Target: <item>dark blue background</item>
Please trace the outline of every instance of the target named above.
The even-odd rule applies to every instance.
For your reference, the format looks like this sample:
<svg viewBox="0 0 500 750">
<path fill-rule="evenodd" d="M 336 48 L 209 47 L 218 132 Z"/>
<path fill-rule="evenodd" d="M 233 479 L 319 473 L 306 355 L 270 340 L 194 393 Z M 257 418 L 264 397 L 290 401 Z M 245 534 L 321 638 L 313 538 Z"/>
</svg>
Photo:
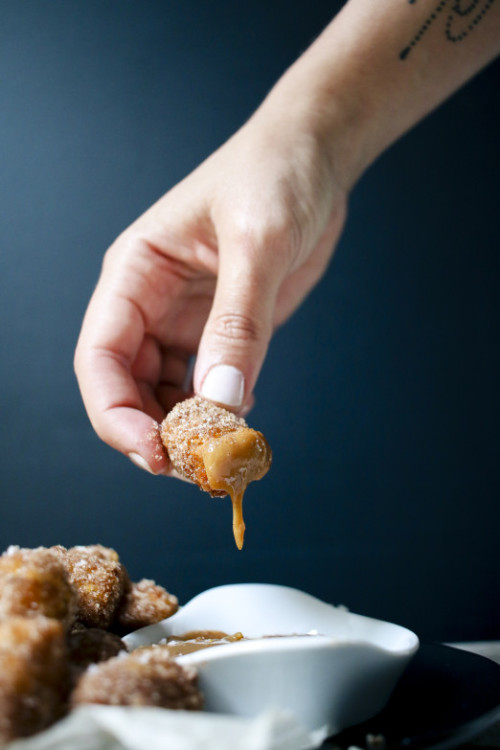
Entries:
<svg viewBox="0 0 500 750">
<path fill-rule="evenodd" d="M 0 547 L 102 542 L 117 548 L 133 577 L 154 577 L 184 601 L 205 588 L 225 582 L 260 580 L 287 583 L 358 612 L 406 624 L 427 640 L 500 638 L 498 526 L 499 517 L 500 303 L 498 140 L 500 117 L 498 62 L 395 145 L 364 177 L 352 195 L 348 225 L 327 276 L 292 321 L 277 334 L 259 382 L 256 407 L 249 421 L 268 436 L 276 457 L 269 477 L 250 488 L 246 501 L 247 540 L 241 553 L 233 546 L 229 501 L 211 499 L 181 482 L 148 476 L 98 440 L 87 421 L 72 370 L 72 356 L 84 309 L 98 277 L 102 255 L 116 235 L 230 135 L 248 117 L 278 77 L 328 21 L 341 2 L 266 0 L 242 2 L 141 2 L 137 0 L 1 0 L 0 5 L 0 376 L 1 390 Z"/>
</svg>

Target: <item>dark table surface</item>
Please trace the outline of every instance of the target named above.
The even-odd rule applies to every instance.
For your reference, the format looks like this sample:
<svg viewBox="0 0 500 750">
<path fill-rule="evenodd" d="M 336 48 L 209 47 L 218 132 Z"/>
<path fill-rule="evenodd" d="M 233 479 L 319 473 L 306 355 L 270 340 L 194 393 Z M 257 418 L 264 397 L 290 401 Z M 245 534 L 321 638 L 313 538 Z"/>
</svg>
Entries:
<svg viewBox="0 0 500 750">
<path fill-rule="evenodd" d="M 326 741 L 323 750 L 346 750 L 351 747 L 366 750 L 413 750 L 457 748 L 500 748 L 500 642 L 449 645 L 435 644 L 423 644 L 407 669 L 385 709 L 375 717 Z"/>
</svg>

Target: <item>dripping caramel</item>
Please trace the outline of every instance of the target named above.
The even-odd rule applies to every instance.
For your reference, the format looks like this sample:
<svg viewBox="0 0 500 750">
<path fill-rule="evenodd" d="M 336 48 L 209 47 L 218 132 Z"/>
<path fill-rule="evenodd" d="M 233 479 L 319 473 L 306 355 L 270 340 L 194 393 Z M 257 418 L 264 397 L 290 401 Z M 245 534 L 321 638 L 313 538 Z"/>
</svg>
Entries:
<svg viewBox="0 0 500 750">
<path fill-rule="evenodd" d="M 241 550 L 243 545 L 245 528 L 242 510 L 243 497 L 248 484 L 263 477 L 269 468 L 270 456 L 270 449 L 262 433 L 256 431 L 250 428 L 241 428 L 235 431 L 211 439 L 204 444 L 202 451 L 202 455 L 209 485 L 214 490 L 220 490 L 230 495 L 233 507 L 233 532 L 237 547 Z"/>
<path fill-rule="evenodd" d="M 180 475 L 196 483 L 199 487 L 215 497 L 229 495 L 233 506 L 233 533 L 239 550 L 243 545 L 245 526 L 243 519 L 242 504 L 244 493 L 249 483 L 263 477 L 271 466 L 271 450 L 263 434 L 250 428 L 244 420 L 211 402 L 199 397 L 193 397 L 177 404 L 167 416 L 161 426 L 161 438 L 174 467 Z"/>
</svg>

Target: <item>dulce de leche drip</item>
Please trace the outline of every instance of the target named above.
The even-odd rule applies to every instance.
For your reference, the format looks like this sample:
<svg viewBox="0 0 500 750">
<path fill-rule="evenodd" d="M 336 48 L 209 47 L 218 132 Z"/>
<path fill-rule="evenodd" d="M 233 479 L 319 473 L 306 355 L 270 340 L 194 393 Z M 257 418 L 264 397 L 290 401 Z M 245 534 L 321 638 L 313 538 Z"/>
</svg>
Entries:
<svg viewBox="0 0 500 750">
<path fill-rule="evenodd" d="M 270 452 L 267 442 L 261 433 L 249 428 L 240 428 L 236 430 L 208 440 L 203 446 L 202 455 L 209 484 L 212 489 L 224 491 L 230 496 L 233 506 L 233 531 L 236 544 L 239 550 L 243 546 L 245 526 L 242 511 L 243 496 L 247 486 L 252 481 L 262 478 L 269 468 Z"/>
<path fill-rule="evenodd" d="M 271 462 L 271 450 L 263 434 L 249 428 L 244 420 L 206 400 L 196 397 L 178 403 L 161 424 L 161 437 L 174 467 L 182 475 L 213 496 L 230 495 L 233 505 L 233 529 L 237 548 L 242 549 L 245 527 L 242 512 L 243 495 L 250 482 L 261 478 L 268 472 Z"/>
</svg>

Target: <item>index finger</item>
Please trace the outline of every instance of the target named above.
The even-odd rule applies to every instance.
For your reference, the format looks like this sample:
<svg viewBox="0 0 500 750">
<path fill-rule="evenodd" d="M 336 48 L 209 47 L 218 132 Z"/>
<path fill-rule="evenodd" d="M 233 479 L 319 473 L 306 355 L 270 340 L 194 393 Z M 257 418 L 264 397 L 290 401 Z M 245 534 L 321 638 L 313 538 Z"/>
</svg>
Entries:
<svg viewBox="0 0 500 750">
<path fill-rule="evenodd" d="M 101 279 L 90 301 L 84 320 L 75 353 L 74 366 L 82 397 L 90 420 L 99 437 L 111 446 L 155 474 L 167 473 L 172 467 L 161 441 L 157 422 L 144 411 L 144 401 L 138 386 L 131 373 L 131 369 L 145 335 L 145 323 L 140 310 L 135 302 L 116 289 L 108 289 Z"/>
</svg>

